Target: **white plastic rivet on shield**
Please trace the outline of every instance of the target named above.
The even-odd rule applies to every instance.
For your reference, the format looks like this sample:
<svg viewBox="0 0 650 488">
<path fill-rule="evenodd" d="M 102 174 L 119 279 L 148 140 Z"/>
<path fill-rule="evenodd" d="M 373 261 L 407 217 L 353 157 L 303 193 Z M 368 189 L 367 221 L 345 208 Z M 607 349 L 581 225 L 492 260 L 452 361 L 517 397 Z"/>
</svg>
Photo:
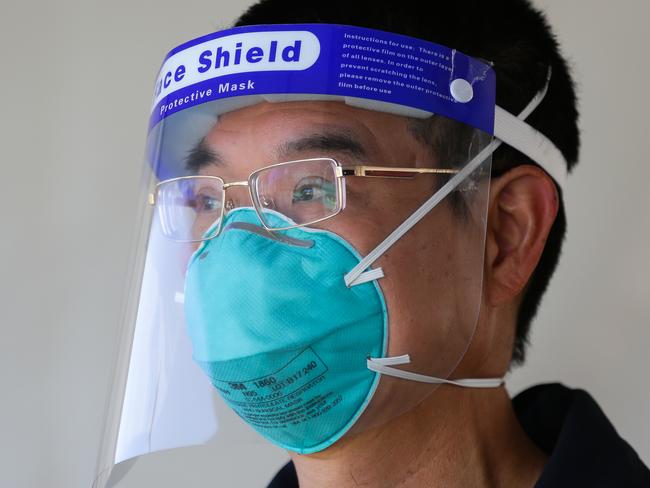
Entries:
<svg viewBox="0 0 650 488">
<path fill-rule="evenodd" d="M 461 103 L 466 103 L 472 100 L 474 95 L 472 85 L 468 81 L 464 79 L 459 78 L 452 81 L 450 85 L 450 90 L 451 94 L 455 100 Z"/>
</svg>

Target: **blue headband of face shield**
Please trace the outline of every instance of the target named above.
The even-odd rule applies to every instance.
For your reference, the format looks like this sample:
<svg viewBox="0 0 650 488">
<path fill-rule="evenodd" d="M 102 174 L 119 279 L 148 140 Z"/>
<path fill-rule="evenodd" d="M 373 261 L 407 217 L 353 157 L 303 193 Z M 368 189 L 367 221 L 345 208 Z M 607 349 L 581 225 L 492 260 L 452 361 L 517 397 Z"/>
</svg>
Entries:
<svg viewBox="0 0 650 488">
<path fill-rule="evenodd" d="M 204 132 L 200 126 L 211 127 L 218 115 L 264 101 L 320 100 L 341 101 L 352 106 L 409 117 L 424 118 L 437 114 L 475 127 L 520 151 L 541 166 L 561 188 L 566 180 L 567 166 L 561 153 L 549 139 L 523 122 L 545 96 L 545 87 L 517 117 L 495 105 L 496 78 L 490 65 L 447 47 L 406 36 L 358 27 L 323 24 L 291 24 L 236 27 L 204 36 L 178 46 L 166 56 L 155 84 L 153 104 L 149 125 L 148 160 L 160 180 L 184 174 L 184 168 L 179 165 L 188 149 L 196 144 L 196 134 Z M 203 104 L 202 117 L 192 110 L 192 124 L 186 124 L 182 113 Z M 175 114 L 179 114 L 170 121 L 167 130 L 160 122 Z M 164 137 L 163 132 L 173 133 L 173 137 Z"/>
</svg>

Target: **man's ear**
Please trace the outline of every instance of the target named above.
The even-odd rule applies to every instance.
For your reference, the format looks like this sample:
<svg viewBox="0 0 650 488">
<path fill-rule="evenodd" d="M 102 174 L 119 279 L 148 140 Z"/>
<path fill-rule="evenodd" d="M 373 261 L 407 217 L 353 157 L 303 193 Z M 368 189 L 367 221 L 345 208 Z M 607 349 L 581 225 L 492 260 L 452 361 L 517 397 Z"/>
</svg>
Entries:
<svg viewBox="0 0 650 488">
<path fill-rule="evenodd" d="M 486 242 L 486 275 L 487 297 L 491 305 L 497 306 L 511 300 L 522 292 L 539 261 L 549 233 L 559 209 L 559 198 L 557 188 L 550 176 L 538 167 L 531 165 L 517 166 L 491 181 Z"/>
</svg>

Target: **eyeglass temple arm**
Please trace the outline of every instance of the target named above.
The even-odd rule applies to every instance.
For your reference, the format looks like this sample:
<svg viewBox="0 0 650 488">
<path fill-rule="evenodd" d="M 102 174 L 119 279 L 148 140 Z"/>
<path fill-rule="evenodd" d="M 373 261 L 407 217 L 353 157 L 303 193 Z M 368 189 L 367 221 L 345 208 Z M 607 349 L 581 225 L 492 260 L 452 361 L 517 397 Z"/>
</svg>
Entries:
<svg viewBox="0 0 650 488">
<path fill-rule="evenodd" d="M 410 177 L 416 174 L 454 174 L 458 173 L 458 170 L 441 168 L 423 168 L 401 167 L 362 166 L 347 166 L 342 168 L 342 176 L 380 177 L 390 177 L 397 178 Z"/>
</svg>

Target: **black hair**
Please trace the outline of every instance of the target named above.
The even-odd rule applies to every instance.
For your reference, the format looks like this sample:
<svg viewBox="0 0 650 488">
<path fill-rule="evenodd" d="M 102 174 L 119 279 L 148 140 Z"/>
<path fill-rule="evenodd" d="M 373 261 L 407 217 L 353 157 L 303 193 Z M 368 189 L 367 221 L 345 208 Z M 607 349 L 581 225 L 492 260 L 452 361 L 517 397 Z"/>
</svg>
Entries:
<svg viewBox="0 0 650 488">
<path fill-rule="evenodd" d="M 497 105 L 517 115 L 545 84 L 549 66 L 553 71 L 546 98 L 526 121 L 544 134 L 558 147 L 567 161 L 570 171 L 577 162 L 580 142 L 579 138 L 577 102 L 573 82 L 566 62 L 560 53 L 558 44 L 543 14 L 534 8 L 528 0 L 460 0 L 429 2 L 410 0 L 393 1 L 389 0 L 336 0 L 320 1 L 288 0 L 262 0 L 242 15 L 235 25 L 246 25 L 274 23 L 324 23 L 345 24 L 377 29 L 415 37 L 451 47 L 471 56 L 492 62 L 497 76 Z M 562 199 L 560 194 L 560 209 L 549 235 L 541 258 L 526 288 L 518 313 L 512 360 L 513 364 L 523 363 L 531 323 L 558 262 L 566 229 L 566 221 Z M 497 177 L 517 165 L 534 163 L 518 151 L 504 144 L 493 155 L 492 176 Z"/>
</svg>

